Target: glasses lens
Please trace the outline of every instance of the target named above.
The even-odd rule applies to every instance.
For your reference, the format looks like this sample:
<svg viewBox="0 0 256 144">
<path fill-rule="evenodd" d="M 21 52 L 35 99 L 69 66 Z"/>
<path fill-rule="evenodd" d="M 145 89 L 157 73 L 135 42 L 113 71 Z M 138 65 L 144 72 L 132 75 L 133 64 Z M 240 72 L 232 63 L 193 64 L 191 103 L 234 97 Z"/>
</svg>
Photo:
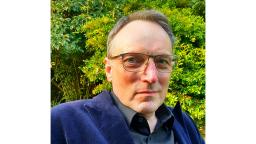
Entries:
<svg viewBox="0 0 256 144">
<path fill-rule="evenodd" d="M 124 53 L 126 54 L 122 54 L 122 59 L 123 65 L 125 70 L 133 72 L 137 72 L 145 70 L 146 65 L 147 67 L 147 63 L 148 61 L 150 56 L 144 54 L 134 53 Z M 167 73 L 171 71 L 172 70 L 172 66 L 174 61 L 173 56 L 169 55 L 156 55 L 158 56 L 153 56 L 155 65 L 159 72 L 167 72 Z"/>
<path fill-rule="evenodd" d="M 172 56 L 166 55 L 157 55 L 159 56 L 155 56 L 154 61 L 157 68 L 160 72 L 170 72 L 172 68 L 172 63 L 173 59 L 172 61 Z"/>
<path fill-rule="evenodd" d="M 143 66 L 147 60 L 147 56 L 142 54 L 130 53 L 126 53 L 128 54 L 124 54 L 122 58 L 124 67 L 127 71 L 141 71 L 143 67 Z"/>
</svg>

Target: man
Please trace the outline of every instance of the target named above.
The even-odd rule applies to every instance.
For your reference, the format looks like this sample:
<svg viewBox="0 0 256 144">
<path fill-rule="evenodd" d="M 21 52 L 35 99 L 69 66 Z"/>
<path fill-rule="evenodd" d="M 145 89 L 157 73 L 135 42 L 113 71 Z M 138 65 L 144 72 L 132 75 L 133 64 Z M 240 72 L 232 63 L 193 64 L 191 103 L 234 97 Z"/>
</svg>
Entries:
<svg viewBox="0 0 256 144">
<path fill-rule="evenodd" d="M 92 99 L 88 100 L 81 100 L 62 104 L 53 108 L 51 118 L 51 144 L 147 144 L 200 144 L 204 142 L 198 130 L 190 117 L 181 111 L 179 103 L 173 108 L 166 107 L 163 103 L 167 93 L 168 88 L 168 84 L 172 70 L 173 60 L 172 48 L 174 43 L 172 31 L 168 24 L 166 17 L 162 14 L 152 10 L 146 10 L 133 13 L 127 17 L 121 18 L 109 34 L 108 39 L 108 43 L 107 56 L 104 61 L 107 80 L 112 83 L 112 92 L 104 91 Z"/>
</svg>

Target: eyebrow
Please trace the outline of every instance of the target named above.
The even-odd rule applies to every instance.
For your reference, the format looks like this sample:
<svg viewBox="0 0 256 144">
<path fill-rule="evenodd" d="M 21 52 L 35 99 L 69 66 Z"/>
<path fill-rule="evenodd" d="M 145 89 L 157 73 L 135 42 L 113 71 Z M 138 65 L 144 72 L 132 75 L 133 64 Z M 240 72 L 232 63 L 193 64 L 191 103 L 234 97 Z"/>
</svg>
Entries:
<svg viewBox="0 0 256 144">
<path fill-rule="evenodd" d="M 156 56 L 163 55 L 172 56 L 172 54 L 150 54 L 146 53 L 132 52 L 125 52 L 127 53 L 122 53 L 118 55 L 129 54 L 141 54 L 151 56 Z"/>
</svg>

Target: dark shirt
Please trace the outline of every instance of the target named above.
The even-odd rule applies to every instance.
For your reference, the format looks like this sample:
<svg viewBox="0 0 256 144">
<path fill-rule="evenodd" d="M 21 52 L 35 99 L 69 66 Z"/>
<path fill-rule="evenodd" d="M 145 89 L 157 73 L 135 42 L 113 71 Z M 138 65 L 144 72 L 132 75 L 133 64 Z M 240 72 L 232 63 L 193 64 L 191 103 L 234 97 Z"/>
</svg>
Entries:
<svg viewBox="0 0 256 144">
<path fill-rule="evenodd" d="M 151 133 L 150 134 L 150 129 L 147 120 L 140 114 L 122 104 L 120 101 L 112 91 L 112 96 L 117 106 L 124 116 L 126 120 L 127 124 L 130 129 L 130 133 L 135 143 L 136 144 L 154 144 L 158 143 L 165 144 L 174 144 L 174 137 L 172 127 L 174 119 L 174 117 L 171 111 L 163 104 L 158 108 L 156 112 L 157 122 L 156 126 L 153 132 Z"/>
</svg>

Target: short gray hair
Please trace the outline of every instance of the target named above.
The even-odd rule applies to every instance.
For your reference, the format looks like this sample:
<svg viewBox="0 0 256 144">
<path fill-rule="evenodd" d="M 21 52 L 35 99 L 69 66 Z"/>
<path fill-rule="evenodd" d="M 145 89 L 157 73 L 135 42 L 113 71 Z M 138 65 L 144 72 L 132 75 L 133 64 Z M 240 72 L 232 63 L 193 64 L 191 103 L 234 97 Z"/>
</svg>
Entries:
<svg viewBox="0 0 256 144">
<path fill-rule="evenodd" d="M 161 13 L 154 10 L 144 10 L 142 11 L 138 11 L 127 16 L 125 16 L 120 19 L 119 20 L 110 32 L 108 36 L 107 45 L 107 56 L 111 56 L 110 55 L 111 42 L 119 31 L 126 25 L 131 22 L 135 20 L 142 20 L 147 21 L 154 22 L 158 24 L 165 30 L 169 37 L 171 41 L 173 48 L 174 42 L 174 35 L 173 35 L 171 27 L 169 25 L 167 17 Z"/>
</svg>

